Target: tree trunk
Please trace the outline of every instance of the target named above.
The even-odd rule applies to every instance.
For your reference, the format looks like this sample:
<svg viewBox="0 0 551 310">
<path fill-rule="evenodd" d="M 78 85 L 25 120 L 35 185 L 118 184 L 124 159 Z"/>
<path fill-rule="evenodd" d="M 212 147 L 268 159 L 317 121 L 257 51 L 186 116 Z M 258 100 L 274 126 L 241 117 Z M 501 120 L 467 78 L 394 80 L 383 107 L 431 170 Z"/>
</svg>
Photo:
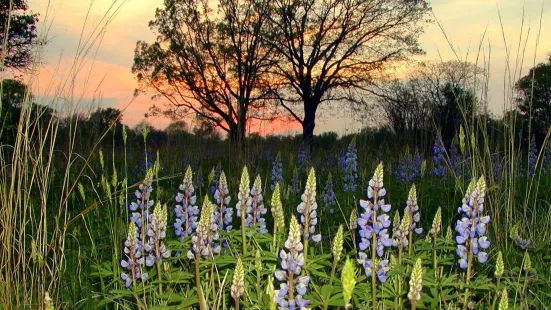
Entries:
<svg viewBox="0 0 551 310">
<path fill-rule="evenodd" d="M 230 127 L 229 138 L 231 143 L 237 146 L 239 150 L 243 150 L 244 146 L 245 130 L 245 124 L 238 124 L 234 122 L 232 122 L 229 127 Z"/>
<path fill-rule="evenodd" d="M 319 103 L 311 99 L 304 102 L 304 118 L 302 123 L 303 131 L 303 140 L 308 143 L 311 144 L 313 141 L 316 113 Z"/>
</svg>

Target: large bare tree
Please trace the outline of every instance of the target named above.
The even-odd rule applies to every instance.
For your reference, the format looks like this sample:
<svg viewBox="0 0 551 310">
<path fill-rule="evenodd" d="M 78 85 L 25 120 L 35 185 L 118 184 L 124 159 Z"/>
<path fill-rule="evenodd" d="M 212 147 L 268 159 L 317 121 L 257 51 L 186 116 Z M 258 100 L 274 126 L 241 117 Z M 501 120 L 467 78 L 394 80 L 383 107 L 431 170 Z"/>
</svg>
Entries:
<svg viewBox="0 0 551 310">
<path fill-rule="evenodd" d="M 251 0 L 165 0 L 163 8 L 157 9 L 155 19 L 150 22 L 150 27 L 158 33 L 156 41 L 151 44 L 141 41 L 137 43 L 134 64 L 132 69 L 140 84 L 140 90 L 152 88 L 158 97 L 164 98 L 168 103 L 161 107 L 153 106 L 149 112 L 157 115 L 161 113 L 174 119 L 181 119 L 189 115 L 198 116 L 202 121 L 206 121 L 227 132 L 232 141 L 242 142 L 244 137 L 248 120 L 261 117 L 265 103 L 266 73 L 272 62 L 271 47 L 267 46 L 261 38 L 261 31 L 267 20 L 267 8 L 264 3 Z"/>
<path fill-rule="evenodd" d="M 320 104 L 327 101 L 347 100 L 346 92 L 356 89 L 364 89 L 370 85 L 376 72 L 387 62 L 406 59 L 409 55 L 422 54 L 417 38 L 422 32 L 422 24 L 425 14 L 430 10 L 428 2 L 424 0 L 271 0 L 269 17 L 264 38 L 277 53 L 280 60 L 272 69 L 274 94 L 293 117 L 302 124 L 304 140 L 310 140 L 313 136 L 317 109 Z M 292 104 L 302 104 L 302 113 L 297 113 Z"/>
</svg>

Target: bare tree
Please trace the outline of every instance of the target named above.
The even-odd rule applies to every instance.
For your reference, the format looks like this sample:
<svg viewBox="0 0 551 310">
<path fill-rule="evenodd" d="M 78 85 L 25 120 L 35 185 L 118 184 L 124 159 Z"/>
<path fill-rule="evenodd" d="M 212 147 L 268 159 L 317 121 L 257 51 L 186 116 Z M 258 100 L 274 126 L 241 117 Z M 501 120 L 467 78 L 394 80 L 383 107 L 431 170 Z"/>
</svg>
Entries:
<svg viewBox="0 0 551 310">
<path fill-rule="evenodd" d="M 425 14 L 430 9 L 427 1 L 421 0 L 272 0 L 270 4 L 270 10 L 265 39 L 276 52 L 280 60 L 272 69 L 274 92 L 282 105 L 303 126 L 303 139 L 310 140 L 313 136 L 317 109 L 320 104 L 326 101 L 346 100 L 346 91 L 353 89 L 364 89 L 372 82 L 375 72 L 383 67 L 386 62 L 404 59 L 410 55 L 423 53 L 416 38 L 422 33 L 421 23 Z M 296 113 L 292 104 L 303 104 L 303 113 Z"/>
<path fill-rule="evenodd" d="M 132 69 L 140 84 L 140 91 L 151 87 L 156 93 L 156 97 L 161 97 L 169 102 L 162 107 L 153 106 L 149 112 L 157 115 L 161 113 L 174 119 L 181 119 L 189 115 L 198 117 L 227 132 L 232 140 L 242 143 L 248 120 L 262 117 L 260 111 L 266 104 L 265 95 L 266 73 L 271 64 L 271 47 L 267 47 L 261 38 L 261 31 L 267 20 L 267 8 L 265 4 L 249 0 L 221 0 L 215 3 L 207 0 L 165 0 L 165 8 L 157 9 L 155 20 L 150 22 L 150 27 L 158 33 L 156 42 L 150 44 L 140 41 L 136 45 L 134 65 Z"/>
<path fill-rule="evenodd" d="M 432 133 L 436 129 L 442 131 L 442 135 L 448 144 L 458 126 L 464 119 L 477 113 L 475 93 L 479 87 L 483 71 L 471 62 L 449 61 L 447 62 L 420 62 L 413 70 L 407 78 L 401 79 L 391 79 L 379 85 L 376 90 L 371 93 L 376 95 L 376 104 L 384 113 L 389 125 L 398 135 L 413 139 Z"/>
</svg>

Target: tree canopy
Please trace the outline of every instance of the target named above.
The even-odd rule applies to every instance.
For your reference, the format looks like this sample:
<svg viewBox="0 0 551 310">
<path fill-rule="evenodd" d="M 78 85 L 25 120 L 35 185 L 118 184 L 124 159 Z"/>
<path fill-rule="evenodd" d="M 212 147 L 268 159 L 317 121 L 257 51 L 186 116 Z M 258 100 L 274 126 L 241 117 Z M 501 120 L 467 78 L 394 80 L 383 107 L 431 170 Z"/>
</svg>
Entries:
<svg viewBox="0 0 551 310">
<path fill-rule="evenodd" d="M 518 111 L 527 119 L 529 123 L 527 127 L 531 135 L 535 136 L 537 144 L 541 146 L 551 125 L 551 53 L 548 62 L 539 64 L 530 70 L 527 75 L 521 78 L 515 85 L 518 95 Z"/>
<path fill-rule="evenodd" d="M 248 120 L 261 117 L 261 109 L 266 105 L 265 94 L 266 74 L 273 58 L 271 48 L 266 46 L 260 36 L 267 18 L 268 11 L 264 2 L 252 1 L 222 0 L 215 3 L 205 0 L 166 0 L 163 8 L 157 9 L 155 19 L 149 24 L 158 34 L 156 41 L 151 44 L 141 41 L 137 42 L 133 69 L 143 90 L 149 88 L 169 103 L 163 107 L 153 107 L 150 112 L 154 114 L 161 113 L 174 119 L 180 119 L 186 116 L 196 116 L 227 132 L 232 140 L 242 141 Z"/>
<path fill-rule="evenodd" d="M 26 0 L 0 0 L 0 53 L 3 57 L 0 61 L 0 71 L 10 68 L 21 70 L 25 69 L 30 65 L 32 53 L 32 47 L 37 43 L 37 31 L 36 24 L 38 21 L 38 14 L 27 14 L 28 6 Z"/>
<path fill-rule="evenodd" d="M 390 62 L 405 59 L 409 56 L 422 53 L 417 37 L 422 33 L 422 24 L 424 16 L 430 9 L 427 1 L 392 0 L 274 0 L 270 2 L 269 20 L 264 38 L 276 52 L 279 60 L 271 70 L 274 76 L 275 92 L 281 103 L 303 126 L 303 139 L 308 140 L 312 138 L 315 126 L 316 112 L 320 104 L 327 101 L 347 101 L 346 91 L 367 89 L 372 83 L 377 72 Z M 301 104 L 303 108 L 301 115 L 294 112 L 291 104 Z"/>
</svg>

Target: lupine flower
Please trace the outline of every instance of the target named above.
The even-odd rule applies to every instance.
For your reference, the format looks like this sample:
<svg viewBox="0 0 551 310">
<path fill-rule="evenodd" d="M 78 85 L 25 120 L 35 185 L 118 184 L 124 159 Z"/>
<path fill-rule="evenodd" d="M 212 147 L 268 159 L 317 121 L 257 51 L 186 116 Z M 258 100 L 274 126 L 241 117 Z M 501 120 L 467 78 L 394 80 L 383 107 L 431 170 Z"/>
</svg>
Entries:
<svg viewBox="0 0 551 310">
<path fill-rule="evenodd" d="M 347 258 L 343 269 L 341 277 L 342 285 L 342 291 L 345 304 L 345 308 L 348 306 L 353 293 L 354 288 L 356 283 L 355 276 L 355 269 L 354 265 L 351 260 Z"/>
<path fill-rule="evenodd" d="M 530 248 L 531 242 L 529 239 L 522 239 L 519 233 L 519 224 L 517 223 L 511 228 L 509 232 L 510 236 L 514 243 L 516 245 L 522 249 L 525 250 L 529 248 Z"/>
<path fill-rule="evenodd" d="M 406 212 L 403 218 L 399 224 L 399 225 L 394 226 L 393 245 L 397 247 L 403 247 L 408 245 L 409 243 L 408 237 L 409 233 L 409 230 L 411 226 L 410 214 Z"/>
<path fill-rule="evenodd" d="M 450 226 L 447 226 L 445 240 L 449 243 L 453 243 L 454 241 L 453 234 L 452 230 Z"/>
<path fill-rule="evenodd" d="M 296 165 L 293 171 L 293 174 L 291 182 L 290 191 L 292 195 L 300 193 L 301 189 L 301 184 L 299 178 L 299 174 Z"/>
<path fill-rule="evenodd" d="M 332 253 L 335 261 L 339 262 L 343 249 L 343 241 L 344 243 L 343 229 L 342 225 L 340 225 L 333 241 L 332 249 Z"/>
<path fill-rule="evenodd" d="M 412 303 L 419 301 L 421 299 L 422 281 L 423 277 L 422 262 L 421 258 L 418 258 L 413 268 L 411 276 L 409 283 L 409 287 L 408 298 Z"/>
<path fill-rule="evenodd" d="M 299 276 L 305 261 L 303 253 L 303 245 L 301 241 L 301 229 L 296 219 L 293 214 L 291 219 L 288 239 L 285 242 L 285 249 L 280 250 L 279 257 L 281 260 L 281 269 L 275 272 L 275 278 L 282 282 L 280 285 L 280 289 L 275 291 L 275 295 L 276 302 L 280 309 L 301 309 L 307 306 L 309 301 L 303 298 L 310 280 L 308 276 Z"/>
<path fill-rule="evenodd" d="M 431 228 L 428 234 L 434 238 L 436 238 L 439 233 L 440 233 L 442 224 L 441 209 L 441 207 L 439 207 L 435 215 Z"/>
<path fill-rule="evenodd" d="M 344 171 L 346 167 L 346 153 L 342 151 L 340 151 L 337 159 L 337 163 L 339 168 L 344 172 Z"/>
<path fill-rule="evenodd" d="M 284 226 L 284 218 L 282 205 L 280 195 L 280 188 L 279 183 L 276 183 L 276 185 L 274 191 L 272 195 L 271 206 L 271 212 L 275 222 L 275 227 L 279 229 L 283 228 Z"/>
<path fill-rule="evenodd" d="M 240 299 L 244 294 L 244 270 L 241 258 L 238 258 L 231 285 L 230 290 L 231 295 L 236 301 Z"/>
<path fill-rule="evenodd" d="M 218 237 L 218 225 L 214 218 L 214 214 L 213 210 L 215 206 L 209 201 L 208 196 L 205 196 L 201 210 L 201 216 L 196 231 L 195 235 L 192 236 L 191 241 L 192 245 L 190 250 L 188 251 L 187 256 L 190 259 L 196 259 L 202 256 L 207 256 L 209 257 L 220 252 L 220 247 L 217 243 Z"/>
<path fill-rule="evenodd" d="M 307 169 L 307 168 L 310 164 L 310 156 L 308 147 L 301 145 L 299 149 L 299 151 L 297 155 L 297 161 L 298 169 L 302 171 Z"/>
<path fill-rule="evenodd" d="M 433 174 L 437 176 L 444 177 L 445 177 L 445 155 L 446 151 L 440 140 L 437 135 L 434 142 L 433 151 L 433 161 L 434 167 Z"/>
<path fill-rule="evenodd" d="M 330 172 L 324 189 L 323 203 L 324 209 L 330 208 L 329 212 L 333 215 L 333 210 L 331 207 L 336 206 L 335 195 L 333 188 L 333 183 L 331 174 Z"/>
<path fill-rule="evenodd" d="M 222 172 L 220 162 L 216 167 L 212 169 L 209 175 L 210 193 L 214 196 L 216 191 L 219 187 L 220 177 Z"/>
<path fill-rule="evenodd" d="M 506 288 L 504 288 L 501 294 L 500 302 L 499 302 L 498 306 L 498 310 L 508 310 L 508 294 Z"/>
<path fill-rule="evenodd" d="M 249 206 L 247 210 L 246 227 L 252 227 L 259 223 L 258 233 L 267 233 L 265 218 L 261 217 L 266 214 L 267 210 L 263 203 L 262 186 L 262 181 L 259 174 L 256 178 L 252 188 L 250 191 L 251 204 Z"/>
<path fill-rule="evenodd" d="M 371 246 L 375 246 L 378 257 L 384 257 L 384 248 L 392 245 L 392 240 L 389 236 L 388 229 L 391 223 L 389 217 L 386 213 L 390 211 L 391 205 L 385 203 L 384 197 L 387 193 L 383 185 L 383 167 L 381 162 L 376 169 L 373 177 L 369 182 L 367 193 L 368 200 L 360 200 L 360 205 L 365 211 L 357 221 L 358 225 L 360 229 L 359 233 L 361 240 L 359 244 L 359 254 L 358 261 L 364 268 L 367 277 L 371 277 L 374 266 L 377 266 L 377 276 L 381 282 L 386 282 L 386 272 L 388 269 L 388 260 L 382 260 L 374 262 L 372 257 L 368 259 L 368 255 L 364 251 Z M 374 236 L 376 239 L 376 244 L 372 244 Z"/>
<path fill-rule="evenodd" d="M 276 304 L 275 300 L 276 298 L 275 293 L 275 289 L 273 283 L 273 276 L 271 275 L 269 275 L 267 280 L 268 280 L 266 288 L 266 293 L 269 297 L 270 302 L 269 303 L 269 309 L 271 310 L 275 310 L 276 308 Z"/>
<path fill-rule="evenodd" d="M 358 174 L 357 151 L 355 144 L 355 138 L 353 138 L 349 145 L 347 150 L 344 171 L 344 185 L 343 192 L 355 192 L 357 186 Z"/>
<path fill-rule="evenodd" d="M 548 143 L 546 148 L 545 151 L 543 159 L 543 166 L 542 170 L 544 174 L 548 174 L 546 173 L 550 172 L 551 166 L 551 145 Z"/>
<path fill-rule="evenodd" d="M 533 178 L 536 174 L 537 163 L 538 157 L 538 149 L 536 144 L 535 139 L 531 139 L 530 146 L 529 145 L 528 165 L 528 176 Z"/>
<path fill-rule="evenodd" d="M 142 233 L 139 232 L 139 228 L 141 230 L 144 223 L 147 225 L 149 214 L 149 208 L 154 205 L 154 200 L 150 198 L 153 190 L 152 183 L 153 172 L 151 169 L 147 171 L 145 179 L 139 184 L 138 188 L 135 193 L 136 201 L 131 203 L 128 208 L 131 212 L 130 220 L 138 227 L 138 232 L 139 237 L 142 237 Z"/>
<path fill-rule="evenodd" d="M 229 192 L 226 176 L 223 170 L 220 175 L 220 179 L 218 183 L 218 187 L 214 194 L 214 198 L 217 206 L 214 212 L 214 220 L 220 229 L 228 231 L 232 230 L 232 222 L 233 208 L 228 208 L 231 198 Z"/>
<path fill-rule="evenodd" d="M 283 179 L 283 168 L 281 158 L 281 154 L 279 151 L 272 165 L 272 172 L 271 177 L 272 185 L 271 183 L 270 188 L 273 192 L 277 183 L 282 183 Z"/>
<path fill-rule="evenodd" d="M 504 272 L 504 263 L 502 253 L 503 252 L 499 251 L 497 256 L 495 269 L 494 274 L 497 278 L 501 278 L 503 276 Z"/>
<path fill-rule="evenodd" d="M 477 183 L 474 179 L 468 187 L 462 206 L 458 209 L 458 213 L 463 216 L 457 221 L 455 229 L 457 233 L 456 239 L 457 245 L 456 253 L 460 257 L 459 262 L 460 268 L 466 269 L 468 265 L 468 255 L 474 255 L 480 264 L 487 262 L 487 253 L 484 251 L 489 248 L 490 242 L 485 235 L 486 231 L 486 227 L 490 220 L 489 216 L 483 216 L 486 184 L 482 176 Z"/>
<path fill-rule="evenodd" d="M 533 269 L 531 259 L 529 254 L 528 251 L 526 251 L 524 256 L 523 269 L 524 270 L 526 274 L 528 274 L 533 271 Z"/>
<path fill-rule="evenodd" d="M 168 258 L 171 254 L 169 250 L 167 250 L 163 240 L 166 238 L 167 216 L 167 209 L 166 205 L 162 206 L 158 202 L 151 217 L 147 230 L 148 242 L 144 246 L 144 248 L 148 254 L 145 262 L 147 266 L 151 267 L 156 262 L 161 262 L 163 258 Z"/>
<path fill-rule="evenodd" d="M 397 179 L 399 179 L 402 183 L 406 183 L 410 182 L 420 175 L 423 162 L 423 160 L 420 154 L 416 152 L 413 156 L 408 153 L 404 154 L 400 159 L 397 165 L 394 166 L 393 172 Z"/>
<path fill-rule="evenodd" d="M 241 217 L 243 213 L 246 218 L 247 214 L 252 211 L 251 205 L 252 201 L 250 194 L 250 180 L 247 167 L 244 166 L 241 177 L 238 195 L 238 199 L 236 207 L 237 212 L 237 216 Z"/>
<path fill-rule="evenodd" d="M 176 218 L 175 222 L 173 225 L 175 229 L 175 234 L 183 241 L 186 236 L 190 236 L 197 226 L 197 222 L 199 211 L 198 207 L 195 205 L 196 201 L 195 189 L 192 182 L 193 177 L 191 167 L 188 166 L 182 183 L 179 187 L 179 191 L 175 199 L 178 204 L 176 206 L 174 210 Z"/>
<path fill-rule="evenodd" d="M 504 159 L 502 154 L 497 152 L 492 155 L 492 160 L 491 160 L 493 176 L 494 180 L 496 183 L 500 183 L 503 179 L 503 172 L 504 168 L 503 167 Z"/>
<path fill-rule="evenodd" d="M 398 211 L 397 210 L 394 214 L 394 217 L 392 222 L 392 226 L 396 231 L 399 228 L 401 221 L 400 215 Z M 407 232 L 407 229 L 406 230 Z"/>
<path fill-rule="evenodd" d="M 124 282 L 124 284 L 127 288 L 131 286 L 137 279 L 145 280 L 147 277 L 147 273 L 143 273 L 142 269 L 144 266 L 144 259 L 142 256 L 142 252 L 141 243 L 138 239 L 138 228 L 134 222 L 130 222 L 129 225 L 127 238 L 124 244 L 124 253 L 126 258 L 122 259 L 120 263 L 121 267 L 128 270 L 129 274 L 125 272 L 121 273 L 121 278 Z"/>
<path fill-rule="evenodd" d="M 316 181 L 315 172 L 314 168 L 311 168 L 307 181 L 306 186 L 304 193 L 301 197 L 302 202 L 297 206 L 297 212 L 301 214 L 300 221 L 303 226 L 303 234 L 305 241 L 311 240 L 315 242 L 321 241 L 321 234 L 314 235 L 315 231 L 315 227 L 318 221 L 317 216 L 316 188 Z"/>
<path fill-rule="evenodd" d="M 415 185 L 412 185 L 412 186 L 409 193 L 408 198 L 404 212 L 409 213 L 411 220 L 412 218 L 411 225 L 411 229 L 410 227 L 411 232 L 415 232 L 415 233 L 419 234 L 423 233 L 423 229 L 420 227 L 416 227 L 420 220 L 420 216 L 419 207 L 417 201 L 417 194 Z"/>
<path fill-rule="evenodd" d="M 452 144 L 450 148 L 450 161 L 451 167 L 453 171 L 456 176 L 462 176 L 462 161 L 459 154 L 456 144 Z"/>
<path fill-rule="evenodd" d="M 349 222 L 349 228 L 351 231 L 355 231 L 357 229 L 358 225 L 357 210 L 354 208 L 351 212 Z"/>
</svg>

